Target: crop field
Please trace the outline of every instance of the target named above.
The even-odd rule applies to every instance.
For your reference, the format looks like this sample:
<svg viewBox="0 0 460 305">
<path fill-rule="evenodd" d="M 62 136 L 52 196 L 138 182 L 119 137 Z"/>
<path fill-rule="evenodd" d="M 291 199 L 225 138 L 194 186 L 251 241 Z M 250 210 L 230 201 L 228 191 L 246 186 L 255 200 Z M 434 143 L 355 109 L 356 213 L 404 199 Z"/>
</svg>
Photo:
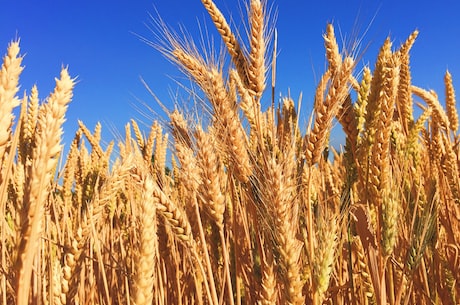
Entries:
<svg viewBox="0 0 460 305">
<path fill-rule="evenodd" d="M 191 80 L 190 96 L 202 113 L 180 105 L 167 110 L 168 117 L 154 122 L 144 132 L 136 120 L 127 121 L 124 139 L 102 146 L 100 123 L 92 131 L 81 121 L 67 152 L 62 152 L 62 127 L 76 81 L 64 67 L 51 94 L 42 102 L 34 86 L 27 95 L 18 95 L 23 58 L 18 40 L 9 44 L 0 72 L 0 304 L 138 304 L 460 304 L 460 152 L 459 121 L 451 73 L 444 74 L 445 100 L 439 100 L 437 93 L 411 83 L 410 52 L 419 32 L 415 31 L 400 45 L 393 45 L 391 37 L 384 41 L 373 64 L 359 70 L 356 55 L 339 47 L 333 25 L 325 24 L 324 45 L 328 67 L 315 85 L 314 107 L 307 125 L 298 121 L 302 105 L 288 96 L 275 99 L 276 67 L 276 32 L 268 26 L 265 1 L 247 0 L 247 33 L 236 33 L 212 0 L 201 1 L 221 37 L 224 56 L 214 56 L 215 50 L 204 52 L 192 41 L 171 31 L 158 19 L 161 41 L 151 42 Z M 343 128 L 345 146 L 338 148 L 329 144 L 332 128 Z"/>
</svg>

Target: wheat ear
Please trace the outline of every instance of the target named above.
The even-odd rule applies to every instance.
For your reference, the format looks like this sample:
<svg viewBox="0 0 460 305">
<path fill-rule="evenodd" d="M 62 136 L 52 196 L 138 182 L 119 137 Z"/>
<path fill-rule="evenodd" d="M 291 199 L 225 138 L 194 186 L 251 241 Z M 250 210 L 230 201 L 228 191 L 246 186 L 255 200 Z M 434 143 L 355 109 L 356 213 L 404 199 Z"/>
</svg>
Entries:
<svg viewBox="0 0 460 305">
<path fill-rule="evenodd" d="M 246 135 L 243 131 L 240 120 L 236 112 L 236 106 L 234 102 L 230 100 L 228 91 L 224 82 L 222 73 L 218 71 L 215 67 L 208 67 L 204 64 L 202 59 L 194 56 L 179 48 L 172 51 L 172 54 L 176 59 L 194 79 L 194 80 L 206 94 L 214 109 L 214 121 L 224 134 L 222 141 L 223 147 L 227 153 L 230 166 L 235 172 L 238 179 L 243 182 L 247 182 L 252 172 L 252 167 L 248 151 L 246 145 L 247 140 Z"/>
<path fill-rule="evenodd" d="M 161 183 L 163 183 L 165 178 L 166 170 L 166 157 L 167 153 L 168 145 L 169 134 L 165 133 L 164 136 L 160 129 L 161 131 L 157 133 L 157 138 L 155 142 L 155 152 L 154 156 L 155 156 L 154 168 L 158 178 Z"/>
<path fill-rule="evenodd" d="M 355 259 L 356 263 L 356 268 L 355 269 L 358 276 L 358 284 L 360 284 L 362 288 L 352 293 L 362 293 L 364 299 L 368 300 L 370 304 L 376 304 L 375 297 L 375 292 L 373 287 L 368 264 L 366 260 L 366 254 L 360 239 L 357 236 L 352 243 L 352 250 L 356 257 Z"/>
<path fill-rule="evenodd" d="M 395 107 L 395 101 L 397 89 L 399 68 L 399 63 L 396 56 L 390 56 L 390 57 L 383 68 L 385 72 L 382 78 L 382 86 L 379 97 L 380 110 L 380 116 L 375 120 L 373 128 L 375 128 L 375 144 L 372 151 L 372 165 L 370 168 L 371 175 L 379 176 L 380 183 L 378 186 L 379 190 L 386 189 L 387 185 L 389 162 L 388 157 L 389 157 L 391 124 Z M 376 198 L 380 197 L 375 193 Z M 374 168 L 377 172 L 373 172 Z"/>
<path fill-rule="evenodd" d="M 427 105 L 431 107 L 433 111 L 433 118 L 437 124 L 445 130 L 449 130 L 449 119 L 440 102 L 437 96 L 434 92 L 425 90 L 419 87 L 412 85 L 411 88 L 412 93 L 418 96 L 424 100 L 427 104 Z"/>
<path fill-rule="evenodd" d="M 32 150 L 35 145 L 35 133 L 38 115 L 39 103 L 38 90 L 36 86 L 34 85 L 31 90 L 29 101 L 27 108 L 27 114 L 24 119 L 23 124 L 21 124 L 21 131 L 20 148 L 19 146 L 20 154 L 20 158 L 24 164 L 30 164 L 32 156 Z M 25 109 L 26 105 L 23 105 L 24 109 Z"/>
<path fill-rule="evenodd" d="M 83 122 L 79 120 L 78 122 L 79 126 L 80 129 L 85 136 L 88 140 L 91 145 L 92 149 L 92 151 L 96 153 L 98 158 L 101 158 L 103 155 L 103 151 L 100 145 L 98 137 L 96 136 L 97 132 L 93 135 L 89 129 L 85 126 Z M 96 126 L 102 126 L 98 122 Z"/>
<path fill-rule="evenodd" d="M 216 28 L 221 36 L 225 44 L 234 64 L 237 71 L 246 87 L 249 88 L 248 69 L 248 65 L 244 54 L 240 45 L 227 22 L 221 11 L 220 11 L 212 0 L 202 0 L 202 2 L 212 19 Z"/>
<path fill-rule="evenodd" d="M 0 158 L 3 158 L 8 141 L 11 135 L 11 128 L 13 117 L 12 110 L 21 103 L 16 96 L 16 94 L 19 89 L 18 84 L 19 80 L 19 76 L 23 69 L 21 65 L 23 58 L 19 56 L 19 41 L 15 41 L 10 44 L 7 51 L 7 55 L 3 59 L 3 63 L 0 72 L 0 105 L 2 105 L 0 108 Z"/>
<path fill-rule="evenodd" d="M 325 99 L 322 98 L 322 94 L 315 96 L 315 118 L 313 128 L 311 132 L 307 137 L 307 148 L 306 153 L 309 164 L 312 165 L 318 162 L 324 149 L 329 132 L 332 127 L 333 120 L 337 115 L 341 107 L 344 100 L 347 96 L 349 90 L 348 85 L 354 64 L 353 58 L 347 57 L 340 66 L 336 74 L 331 75 L 331 84 Z M 324 85 L 321 81 L 320 88 Z"/>
<path fill-rule="evenodd" d="M 145 151 L 144 150 L 145 143 L 144 138 L 138 124 L 137 123 L 134 119 L 131 119 L 130 122 L 135 134 L 136 141 L 141 151 Z"/>
<path fill-rule="evenodd" d="M 418 142 L 418 140 L 426 122 L 431 116 L 432 112 L 432 108 L 427 107 L 424 111 L 410 129 L 409 134 L 407 138 L 406 147 L 408 153 L 414 156 L 414 161 L 418 164 L 420 160 L 421 145 Z"/>
<path fill-rule="evenodd" d="M 252 172 L 252 167 L 246 143 L 247 143 L 247 137 L 242 128 L 242 124 L 234 106 L 229 99 L 226 88 L 223 81 L 222 76 L 216 69 L 212 69 L 209 74 L 210 86 L 212 90 L 210 97 L 215 110 L 214 118 L 219 129 L 225 132 L 224 142 L 222 143 L 228 155 L 231 166 L 235 171 L 236 177 L 242 182 L 247 182 Z"/>
<path fill-rule="evenodd" d="M 401 119 L 405 132 L 407 133 L 409 127 L 413 122 L 413 116 L 412 111 L 413 103 L 411 91 L 410 87 L 411 85 L 410 60 L 409 52 L 416 39 L 418 35 L 418 31 L 414 31 L 400 48 L 397 52 L 400 59 L 400 65 L 399 81 L 397 99 L 397 105 L 398 113 Z"/>
<path fill-rule="evenodd" d="M 321 219 L 319 222 L 317 230 L 318 230 L 318 246 L 315 250 L 314 264 L 313 269 L 314 294 L 315 294 L 314 298 L 317 303 L 315 304 L 322 304 L 324 299 L 324 295 L 328 288 L 330 279 L 332 272 L 335 256 L 335 249 L 338 243 L 337 236 L 337 231 L 338 227 L 336 219 L 332 218 L 331 220 Z M 322 221 L 327 223 L 321 223 Z"/>
<path fill-rule="evenodd" d="M 394 91 L 394 83 L 391 77 L 393 72 L 397 72 L 393 69 L 392 62 L 393 55 L 391 51 L 391 43 L 388 38 L 381 48 L 378 56 L 367 102 L 366 109 L 366 113 L 362 143 L 359 148 L 358 157 L 360 162 L 359 171 L 360 177 L 359 181 L 360 185 L 359 190 L 361 192 L 360 199 L 364 204 L 368 198 L 372 198 L 375 206 L 380 206 L 382 199 L 383 184 L 381 184 L 381 179 L 386 177 L 388 161 L 387 159 L 389 146 L 389 130 L 394 108 Z M 386 141 L 384 142 L 378 142 L 377 138 Z"/>
<path fill-rule="evenodd" d="M 52 178 L 52 173 L 57 163 L 57 157 L 61 149 L 60 142 L 62 131 L 61 127 L 64 121 L 64 116 L 69 102 L 71 101 L 74 82 L 70 77 L 66 68 L 61 71 L 60 79 L 56 79 L 56 88 L 40 113 L 37 133 L 36 148 L 34 149 L 33 162 L 26 182 L 26 186 L 23 209 L 21 213 L 21 240 L 17 249 L 18 253 L 16 265 L 17 275 L 16 279 L 17 305 L 28 305 L 28 300 L 32 270 L 33 260 L 37 250 L 41 234 L 41 225 L 44 212 L 44 204 L 49 191 L 49 184 Z"/>
<path fill-rule="evenodd" d="M 189 133 L 189 129 L 190 129 L 187 121 L 184 117 L 182 113 L 175 109 L 174 111 L 169 114 L 171 129 L 172 127 L 172 133 L 174 138 L 176 142 L 182 142 L 188 147 L 192 147 L 192 141 L 191 137 Z"/>
<path fill-rule="evenodd" d="M 211 217 L 219 228 L 222 228 L 223 224 L 223 217 L 225 209 L 225 196 L 223 192 L 225 183 L 226 183 L 225 178 L 224 169 L 215 146 L 216 144 L 216 140 L 212 134 L 205 133 L 201 128 L 197 128 L 196 134 L 198 151 L 198 163 L 201 169 L 202 181 L 199 190 L 206 207 L 207 207 Z"/>
<path fill-rule="evenodd" d="M 347 136 L 347 140 L 351 143 L 352 147 L 353 154 L 355 154 L 356 146 L 358 140 L 359 132 L 357 122 L 357 117 L 353 107 L 352 100 L 349 94 L 344 100 L 337 114 L 337 118 L 341 125 L 344 131 Z"/>
<path fill-rule="evenodd" d="M 264 9 L 262 1 L 258 0 L 251 0 L 250 5 L 250 19 L 251 27 L 250 44 L 251 50 L 249 55 L 250 63 L 248 71 L 249 79 L 251 84 L 250 87 L 256 97 L 260 98 L 266 86 L 265 81 L 266 70 L 265 61 L 265 52 L 266 48 L 265 31 Z"/>
<path fill-rule="evenodd" d="M 286 290 L 284 295 L 288 304 L 304 304 L 304 298 L 302 289 L 303 283 L 300 276 L 301 264 L 299 260 L 301 247 L 301 242 L 295 237 L 298 230 L 298 211 L 297 202 L 295 196 L 295 181 L 294 176 L 295 170 L 294 153 L 295 155 L 294 145 L 290 145 L 279 160 L 274 156 L 267 152 L 268 157 L 265 161 L 260 179 L 263 202 L 271 215 L 274 226 L 275 237 L 280 255 L 280 264 L 283 269 L 282 273 Z"/>
<path fill-rule="evenodd" d="M 150 127 L 149 133 L 147 138 L 144 144 L 142 153 L 144 158 L 145 162 L 151 162 L 151 160 L 153 153 L 155 142 L 156 137 L 157 139 L 157 133 L 161 133 L 161 128 L 158 123 L 157 121 L 154 121 Z"/>
<path fill-rule="evenodd" d="M 156 207 L 158 203 L 158 198 L 152 196 L 153 192 L 154 184 L 153 178 L 149 175 L 142 175 L 137 178 L 141 186 L 142 193 L 139 203 L 139 239 L 137 249 L 135 252 L 135 258 L 132 301 L 137 305 L 145 305 L 152 304 L 154 295 L 153 294 L 155 262 L 155 255 L 157 246 L 156 211 Z"/>
<path fill-rule="evenodd" d="M 453 148 L 451 144 L 448 140 L 446 135 L 442 134 L 442 138 L 444 145 L 446 153 L 441 160 L 441 166 L 443 171 L 446 176 L 451 189 L 450 191 L 452 195 L 453 201 L 459 204 L 460 202 L 460 185 L 459 168 L 460 166 L 458 160 L 458 156 Z"/>
<path fill-rule="evenodd" d="M 265 253 L 262 253 L 261 263 L 262 265 L 262 279 L 261 284 L 260 299 L 258 304 L 262 305 L 266 305 L 275 304 L 277 300 L 277 286 L 274 262 L 273 258 L 270 256 L 266 257 Z"/>
<path fill-rule="evenodd" d="M 459 121 L 458 114 L 456 104 L 455 92 L 452 81 L 452 76 L 449 71 L 446 71 L 444 79 L 445 85 L 445 91 L 446 107 L 447 115 L 449 120 L 449 124 L 450 130 L 452 130 L 455 134 L 458 130 Z"/>
<path fill-rule="evenodd" d="M 334 74 L 336 73 L 342 63 L 342 57 L 340 54 L 338 45 L 336 39 L 333 25 L 329 23 L 326 28 L 326 33 L 323 38 L 324 38 L 325 47 L 326 51 L 326 56 L 329 66 L 330 71 Z"/>
<path fill-rule="evenodd" d="M 354 106 L 354 110 L 356 114 L 357 126 L 358 132 L 361 136 L 364 132 L 364 128 L 366 117 L 366 111 L 372 78 L 372 74 L 368 66 L 363 69 L 363 76 L 359 87 L 357 100 Z M 362 142 L 361 141 L 362 137 L 358 137 L 358 143 Z"/>
<path fill-rule="evenodd" d="M 187 245 L 191 246 L 194 242 L 191 227 L 189 221 L 186 216 L 185 212 L 176 205 L 160 188 L 156 183 L 153 188 L 153 195 L 159 200 L 158 204 L 157 209 L 160 213 L 166 220 L 170 224 L 173 231 L 179 239 L 183 241 Z"/>
</svg>

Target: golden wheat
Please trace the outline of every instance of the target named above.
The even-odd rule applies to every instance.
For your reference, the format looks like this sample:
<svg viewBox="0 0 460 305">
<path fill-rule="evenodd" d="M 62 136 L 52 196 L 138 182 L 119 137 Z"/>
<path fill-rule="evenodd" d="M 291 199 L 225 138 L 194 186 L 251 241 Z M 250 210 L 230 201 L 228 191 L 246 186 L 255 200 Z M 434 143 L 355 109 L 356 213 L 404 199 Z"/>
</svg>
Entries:
<svg viewBox="0 0 460 305">
<path fill-rule="evenodd" d="M 17 97 L 22 59 L 17 41 L 9 45 L 0 73 L 0 161 L 0 299 L 3 304 L 390 304 L 456 304 L 460 295 L 460 210 L 458 120 L 452 77 L 448 71 L 444 76 L 445 108 L 436 93 L 414 85 L 410 67 L 410 51 L 419 32 L 414 31 L 396 51 L 389 38 L 383 43 L 374 68 L 364 67 L 360 79 L 355 79 L 357 60 L 339 48 L 332 23 L 327 25 L 324 37 L 327 68 L 317 84 L 310 124 L 304 130 L 299 115 L 300 108 L 289 95 L 275 102 L 276 40 L 272 63 L 272 106 L 265 107 L 270 32 L 266 1 L 248 0 L 247 40 L 232 30 L 224 15 L 211 0 L 201 0 L 223 40 L 230 61 L 200 53 L 192 41 L 183 42 L 158 21 L 165 38 L 160 51 L 180 68 L 196 86 L 186 92 L 206 110 L 201 118 L 178 109 L 189 109 L 178 103 L 168 114 L 168 123 L 152 122 L 145 134 L 141 124 L 133 120 L 125 124 L 125 137 L 103 146 L 102 125 L 98 123 L 92 131 L 80 121 L 61 168 L 57 165 L 61 152 L 62 125 L 75 82 L 64 68 L 53 93 L 40 105 L 37 86 L 21 98 Z M 335 132 L 335 121 L 345 130 L 345 146 L 342 151 L 330 146 L 330 134 Z M 13 114 L 18 105 L 20 109 L 17 120 Z"/>
</svg>

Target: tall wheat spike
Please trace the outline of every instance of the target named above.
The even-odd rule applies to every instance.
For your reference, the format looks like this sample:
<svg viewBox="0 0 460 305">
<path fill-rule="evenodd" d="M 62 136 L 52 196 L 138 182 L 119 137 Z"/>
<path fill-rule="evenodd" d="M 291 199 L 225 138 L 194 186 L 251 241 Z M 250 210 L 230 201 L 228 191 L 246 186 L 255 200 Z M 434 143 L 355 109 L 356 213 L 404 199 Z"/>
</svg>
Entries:
<svg viewBox="0 0 460 305">
<path fill-rule="evenodd" d="M 265 58 L 266 42 L 265 35 L 265 15 L 263 2 L 259 0 L 250 0 L 250 21 L 251 25 L 250 46 L 250 55 L 249 53 L 250 64 L 248 70 L 248 74 L 251 85 L 249 89 L 251 89 L 256 97 L 260 98 L 265 88 L 265 77 L 266 73 Z"/>
<path fill-rule="evenodd" d="M 223 15 L 212 0 L 202 0 L 202 2 L 212 19 L 215 25 L 225 44 L 234 64 L 236 69 L 247 89 L 249 87 L 248 72 L 248 65 L 247 60 L 239 43 Z M 257 26 L 261 26 L 258 23 Z"/>
<path fill-rule="evenodd" d="M 410 57 L 409 52 L 413 45 L 418 34 L 417 30 L 412 33 L 400 48 L 397 52 L 400 60 L 400 68 L 398 89 L 397 104 L 398 113 L 401 118 L 404 130 L 407 132 L 409 127 L 413 122 L 414 118 L 412 112 L 413 103 L 411 91 L 410 87 L 411 85 L 410 62 Z"/>
<path fill-rule="evenodd" d="M 66 69 L 61 70 L 61 78 L 56 80 L 56 86 L 55 90 L 51 95 L 47 104 L 43 105 L 38 118 L 37 145 L 34 150 L 33 157 L 33 164 L 30 168 L 29 178 L 27 182 L 24 197 L 24 204 L 21 216 L 21 238 L 17 249 L 18 255 L 16 265 L 17 275 L 16 279 L 17 299 L 17 305 L 28 304 L 28 300 L 30 285 L 30 281 L 33 265 L 33 261 L 41 234 L 43 216 L 45 205 L 45 201 L 49 191 L 49 186 L 53 177 L 52 173 L 57 163 L 57 157 L 61 149 L 60 143 L 62 131 L 61 127 L 64 121 L 64 116 L 67 108 L 67 104 L 71 101 L 74 82 L 70 77 Z"/>
<path fill-rule="evenodd" d="M 446 109 L 449 120 L 449 124 L 450 130 L 452 130 L 455 134 L 458 130 L 458 114 L 456 104 L 455 91 L 453 87 L 452 80 L 452 76 L 449 71 L 447 71 L 444 78 L 445 86 L 446 105 Z"/>
<path fill-rule="evenodd" d="M 23 69 L 21 65 L 23 58 L 19 54 L 20 50 L 19 45 L 19 41 L 15 41 L 9 45 L 7 53 L 3 59 L 3 63 L 0 72 L 0 105 L 2 105 L 0 112 L 0 157 L 4 158 L 5 150 L 11 135 L 11 127 L 13 118 L 12 109 L 17 106 L 21 103 L 16 96 L 16 94 L 19 89 L 18 85 L 19 81 L 19 76 Z"/>
<path fill-rule="evenodd" d="M 348 94 L 348 83 L 349 83 L 354 63 L 353 58 L 347 57 L 337 70 L 336 74 L 331 74 L 331 83 L 324 101 L 321 97 L 319 99 L 315 99 L 315 118 L 312 131 L 307 137 L 307 148 L 306 153 L 309 164 L 314 164 L 318 162 L 325 147 L 327 138 L 332 127 L 332 121 L 338 114 L 343 102 L 346 98 Z"/>
<path fill-rule="evenodd" d="M 153 294 L 155 263 L 157 250 L 156 231 L 156 224 L 155 220 L 157 200 L 159 199 L 152 196 L 154 184 L 153 178 L 145 174 L 138 177 L 139 181 L 142 185 L 142 194 L 139 200 L 140 209 L 139 222 L 139 240 L 138 251 L 135 252 L 136 257 L 134 274 L 132 299 L 135 305 L 152 304 L 154 296 Z"/>
</svg>

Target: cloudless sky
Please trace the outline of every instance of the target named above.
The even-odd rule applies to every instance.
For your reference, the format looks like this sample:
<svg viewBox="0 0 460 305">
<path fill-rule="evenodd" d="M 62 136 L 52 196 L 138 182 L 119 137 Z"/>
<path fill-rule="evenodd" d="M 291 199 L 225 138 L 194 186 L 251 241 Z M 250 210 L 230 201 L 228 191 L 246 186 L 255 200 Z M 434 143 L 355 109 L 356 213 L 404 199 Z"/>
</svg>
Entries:
<svg viewBox="0 0 460 305">
<path fill-rule="evenodd" d="M 65 126 L 65 145 L 69 144 L 77 128 L 77 120 L 82 120 L 91 130 L 99 120 L 103 126 L 103 134 L 106 139 L 113 139 L 114 128 L 124 135 L 124 125 L 133 117 L 149 124 L 153 117 L 145 118 L 140 112 L 147 110 L 141 103 L 146 103 L 161 115 L 165 116 L 140 80 L 141 76 L 168 108 L 173 109 L 171 94 L 179 89 L 175 79 L 183 80 L 183 76 L 176 67 L 163 57 L 159 52 L 140 40 L 137 34 L 153 41 L 156 37 L 146 26 L 152 22 L 149 14 L 156 16 L 156 11 L 169 26 L 176 30 L 182 25 L 193 35 L 199 36 L 199 24 L 209 23 L 210 19 L 199 0 L 99 0 L 59 1 L 44 0 L 38 1 L 14 0 L 2 2 L 0 13 L 0 54 L 5 54 L 8 43 L 17 37 L 21 39 L 21 53 L 25 55 L 24 62 L 25 68 L 21 77 L 21 92 L 30 90 L 33 84 L 37 84 L 41 99 L 45 99 L 54 87 L 54 78 L 58 76 L 62 66 L 68 66 L 71 76 L 78 76 L 78 83 L 75 88 L 73 101 L 70 105 Z M 346 44 L 358 38 L 363 38 L 361 63 L 369 63 L 373 67 L 378 49 L 389 34 L 396 49 L 416 28 L 421 32 L 411 52 L 411 62 L 414 84 L 437 91 L 442 100 L 444 94 L 443 77 L 447 68 L 452 73 L 455 87 L 460 89 L 460 3 L 454 0 L 431 1 L 365 0 L 336 1 L 268 0 L 268 6 L 277 12 L 276 23 L 278 34 L 277 84 L 276 93 L 285 96 L 289 93 L 296 100 L 303 93 L 303 110 L 307 116 L 311 112 L 313 95 L 317 80 L 325 68 L 324 50 L 322 37 L 327 22 L 334 22 L 337 37 L 343 37 Z M 226 16 L 232 19 L 232 26 L 244 32 L 244 26 L 241 22 L 241 12 L 245 6 L 244 1 L 228 0 L 214 1 Z M 210 31 L 218 42 L 217 33 Z"/>
</svg>

